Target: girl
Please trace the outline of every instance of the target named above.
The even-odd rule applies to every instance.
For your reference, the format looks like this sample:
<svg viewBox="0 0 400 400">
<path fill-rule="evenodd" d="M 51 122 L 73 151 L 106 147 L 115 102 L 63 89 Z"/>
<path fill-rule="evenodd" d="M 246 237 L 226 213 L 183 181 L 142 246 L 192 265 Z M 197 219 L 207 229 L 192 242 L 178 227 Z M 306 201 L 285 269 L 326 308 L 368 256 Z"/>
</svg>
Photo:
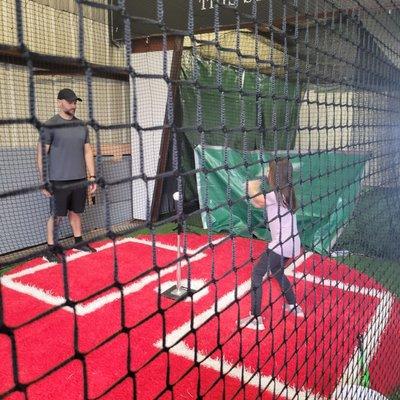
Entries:
<svg viewBox="0 0 400 400">
<path fill-rule="evenodd" d="M 268 222 L 272 238 L 267 249 L 253 269 L 251 289 L 251 314 L 240 321 L 240 326 L 252 329 L 265 329 L 261 315 L 262 287 L 263 278 L 268 272 L 278 281 L 285 299 L 284 312 L 293 314 L 299 317 L 304 317 L 304 313 L 297 303 L 290 283 L 284 273 L 284 265 L 287 260 L 298 256 L 301 251 L 301 246 L 297 226 L 297 220 L 295 215 L 296 205 L 296 199 L 292 184 L 293 168 L 288 158 L 280 158 L 269 161 L 268 180 L 271 190 L 267 195 L 260 194 L 260 180 L 249 181 L 249 193 L 253 205 L 258 208 L 266 207 Z"/>
</svg>

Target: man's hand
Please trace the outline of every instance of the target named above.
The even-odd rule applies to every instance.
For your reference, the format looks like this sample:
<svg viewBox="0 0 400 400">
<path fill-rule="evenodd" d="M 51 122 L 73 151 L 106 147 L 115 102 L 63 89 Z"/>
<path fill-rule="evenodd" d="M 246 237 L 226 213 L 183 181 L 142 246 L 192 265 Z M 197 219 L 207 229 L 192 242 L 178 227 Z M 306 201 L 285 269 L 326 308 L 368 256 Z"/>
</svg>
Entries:
<svg viewBox="0 0 400 400">
<path fill-rule="evenodd" d="M 53 197 L 52 196 L 52 195 L 49 191 L 45 189 L 41 189 L 42 194 L 47 198 Z"/>
<path fill-rule="evenodd" d="M 95 182 L 91 182 L 89 186 L 89 191 L 90 195 L 92 195 L 96 192 L 97 188 L 97 184 Z"/>
<path fill-rule="evenodd" d="M 51 186 L 47 183 L 43 183 L 41 189 L 40 189 L 42 194 L 47 198 L 49 198 L 53 196 Z"/>
</svg>

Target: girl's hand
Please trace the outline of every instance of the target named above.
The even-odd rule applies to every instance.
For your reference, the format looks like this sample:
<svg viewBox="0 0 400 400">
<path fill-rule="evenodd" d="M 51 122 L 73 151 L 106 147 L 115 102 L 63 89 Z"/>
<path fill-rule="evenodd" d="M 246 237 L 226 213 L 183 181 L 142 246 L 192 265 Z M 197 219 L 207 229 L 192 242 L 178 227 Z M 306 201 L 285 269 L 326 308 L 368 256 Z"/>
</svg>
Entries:
<svg viewBox="0 0 400 400">
<path fill-rule="evenodd" d="M 265 197 L 262 192 L 261 189 L 261 182 L 258 178 L 257 180 L 253 180 L 248 182 L 248 193 L 251 198 L 250 200 L 253 205 L 258 208 L 262 208 L 265 207 Z"/>
</svg>

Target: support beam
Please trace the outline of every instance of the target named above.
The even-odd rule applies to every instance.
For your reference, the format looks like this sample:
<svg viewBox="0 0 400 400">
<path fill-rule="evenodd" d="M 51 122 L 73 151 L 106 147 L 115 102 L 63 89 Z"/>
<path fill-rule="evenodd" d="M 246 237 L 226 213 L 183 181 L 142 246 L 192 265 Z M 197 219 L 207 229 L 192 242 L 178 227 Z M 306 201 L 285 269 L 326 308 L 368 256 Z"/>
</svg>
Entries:
<svg viewBox="0 0 400 400">
<path fill-rule="evenodd" d="M 23 52 L 19 46 L 0 45 L 0 62 L 26 66 L 29 60 L 33 65 L 35 75 L 84 75 L 87 69 L 91 69 L 92 75 L 98 77 L 128 82 L 129 76 L 127 68 L 97 64 L 83 62 L 81 59 L 43 54 L 32 52 Z"/>
<path fill-rule="evenodd" d="M 178 93 L 179 87 L 176 82 L 179 80 L 183 47 L 183 37 L 175 37 L 173 40 L 173 54 L 170 77 L 172 84 L 172 95 L 174 118 L 177 114 L 176 110 L 179 106 L 178 101 Z M 168 156 L 169 145 L 172 133 L 171 128 L 167 127 L 168 123 L 167 115 L 166 113 L 160 149 L 160 154 L 157 172 L 157 174 L 161 174 L 166 171 Z M 156 179 L 155 182 L 151 212 L 151 219 L 153 223 L 158 220 L 161 203 L 163 184 L 163 179 Z"/>
</svg>

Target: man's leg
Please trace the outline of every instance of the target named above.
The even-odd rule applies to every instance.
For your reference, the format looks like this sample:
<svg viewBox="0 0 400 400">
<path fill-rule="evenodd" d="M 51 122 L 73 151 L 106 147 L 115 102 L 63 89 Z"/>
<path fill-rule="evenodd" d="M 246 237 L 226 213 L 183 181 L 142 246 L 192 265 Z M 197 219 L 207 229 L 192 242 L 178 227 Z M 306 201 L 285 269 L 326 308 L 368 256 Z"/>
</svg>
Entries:
<svg viewBox="0 0 400 400">
<path fill-rule="evenodd" d="M 49 246 L 53 246 L 58 245 L 59 233 L 59 227 L 61 223 L 62 217 L 60 216 L 50 216 L 47 222 L 47 243 Z"/>
<path fill-rule="evenodd" d="M 84 247 L 86 248 L 87 246 L 79 244 L 83 241 L 82 234 L 82 229 L 81 214 L 70 210 L 68 213 L 68 216 L 69 220 L 73 233 L 75 245 L 74 249 L 86 251 L 88 249 L 84 249 Z"/>
<path fill-rule="evenodd" d="M 48 246 L 54 246 L 54 217 L 52 216 L 50 216 L 47 222 L 47 242 Z"/>
<path fill-rule="evenodd" d="M 80 251 L 82 251 L 92 253 L 96 252 L 96 249 L 91 246 L 88 244 L 82 244 L 83 240 L 82 235 L 82 229 L 81 214 L 70 210 L 68 214 L 69 221 L 73 232 L 75 244 L 74 248 Z"/>
<path fill-rule="evenodd" d="M 68 213 L 68 218 L 75 238 L 83 236 L 82 235 L 82 231 L 81 214 L 75 212 L 70 210 Z"/>
<path fill-rule="evenodd" d="M 71 227 L 73 231 L 75 243 L 75 248 L 78 250 L 88 252 L 96 252 L 96 250 L 91 246 L 87 244 L 81 244 L 82 240 L 82 227 L 81 216 L 85 209 L 86 198 L 87 194 L 87 189 L 85 185 L 85 180 L 81 180 L 81 181 L 74 182 L 79 186 L 73 189 L 69 205 L 69 209 L 68 216 Z"/>
<path fill-rule="evenodd" d="M 46 261 L 51 262 L 60 262 L 60 255 L 62 252 L 58 242 L 59 236 L 59 226 L 61 222 L 62 215 L 66 214 L 66 210 L 64 196 L 58 192 L 50 199 L 50 216 L 47 222 L 47 247 L 44 253 L 43 257 Z"/>
</svg>

